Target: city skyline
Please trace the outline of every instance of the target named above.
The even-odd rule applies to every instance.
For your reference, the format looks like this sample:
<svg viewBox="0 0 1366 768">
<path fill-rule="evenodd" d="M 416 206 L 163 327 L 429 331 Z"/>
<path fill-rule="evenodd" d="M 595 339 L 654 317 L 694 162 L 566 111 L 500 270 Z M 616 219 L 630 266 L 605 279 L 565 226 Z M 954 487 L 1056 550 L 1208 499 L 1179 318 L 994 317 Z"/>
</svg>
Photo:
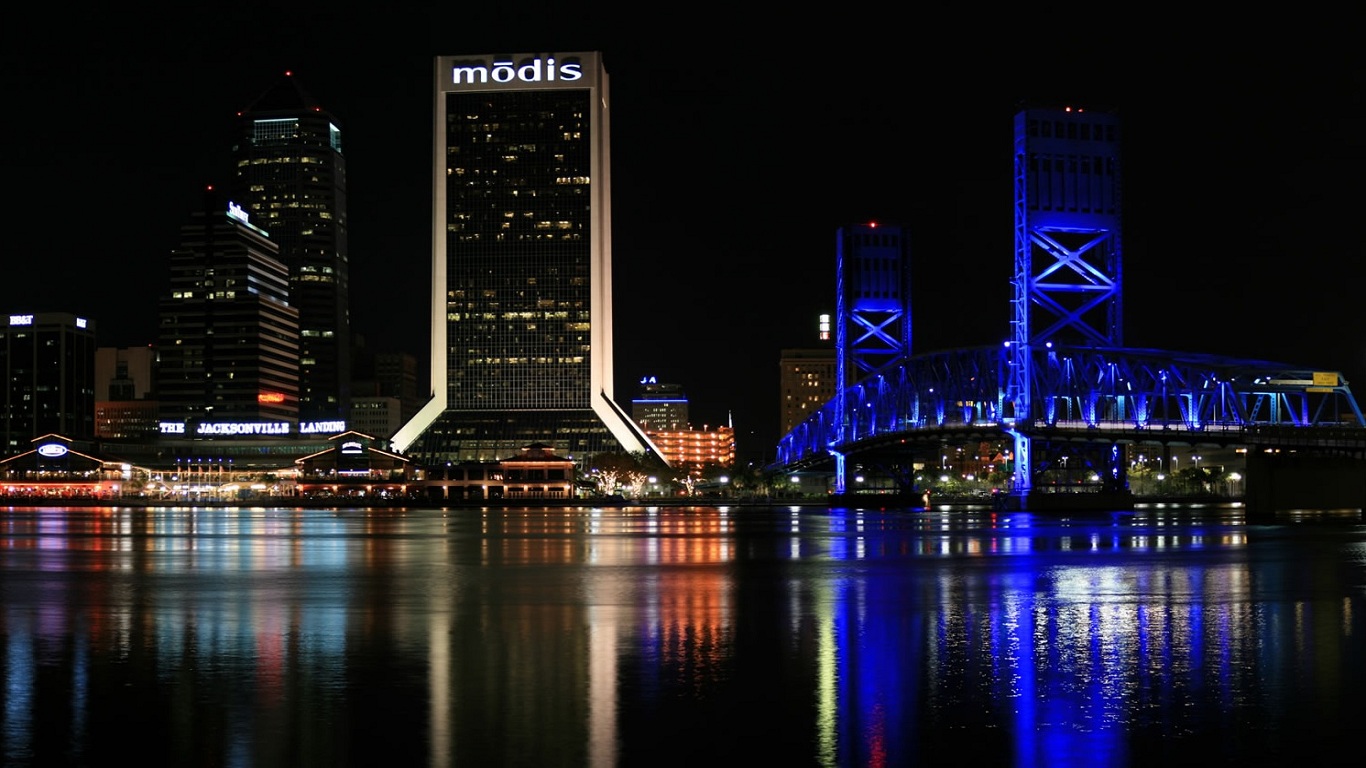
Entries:
<svg viewBox="0 0 1366 768">
<path fill-rule="evenodd" d="M 779 350 L 816 344 L 817 316 L 834 308 L 835 231 L 847 224 L 877 219 L 904 227 L 911 242 L 913 351 L 998 343 L 1008 336 L 1011 261 L 1011 117 L 1023 103 L 1116 110 L 1123 130 L 1126 344 L 1280 361 L 1342 371 L 1359 390 L 1366 385 L 1366 324 L 1354 301 L 1362 271 L 1351 225 L 1366 201 L 1358 179 L 1366 169 L 1361 53 L 1322 39 L 1309 55 L 1247 37 L 1208 38 L 1203 30 L 1167 31 L 1134 44 L 1104 40 L 1081 22 L 1053 30 L 1058 38 L 1077 35 L 1061 58 L 1039 49 L 1022 56 L 1005 35 L 973 36 L 951 60 L 926 46 L 933 23 L 894 43 L 863 35 L 857 48 L 748 43 L 744 22 L 675 43 L 642 33 L 608 34 L 606 17 L 548 11 L 514 26 L 487 10 L 461 26 L 437 13 L 379 20 L 315 19 L 304 8 L 266 21 L 250 13 L 166 21 L 154 46 L 132 18 L 93 19 L 91 30 L 58 40 L 40 24 L 4 52 L 5 90 L 28 116 L 4 127 L 5 173 L 21 193 L 1 302 L 8 311 L 82 313 L 95 319 L 103 347 L 153 343 L 160 278 L 182 223 L 206 183 L 226 184 L 234 115 L 287 69 L 346 127 L 350 200 L 353 326 L 371 348 L 408 350 L 426 365 L 430 235 L 431 63 L 436 55 L 505 50 L 601 50 L 613 88 L 615 399 L 627 408 L 646 375 L 684 388 L 695 425 L 734 422 L 740 456 L 769 455 L 777 438 Z M 399 53 L 374 42 L 404 32 L 420 38 Z M 81 198 L 54 206 L 75 187 Z M 90 120 L 56 119 L 72 110 Z M 977 60 L 975 71 L 952 62 Z"/>
</svg>

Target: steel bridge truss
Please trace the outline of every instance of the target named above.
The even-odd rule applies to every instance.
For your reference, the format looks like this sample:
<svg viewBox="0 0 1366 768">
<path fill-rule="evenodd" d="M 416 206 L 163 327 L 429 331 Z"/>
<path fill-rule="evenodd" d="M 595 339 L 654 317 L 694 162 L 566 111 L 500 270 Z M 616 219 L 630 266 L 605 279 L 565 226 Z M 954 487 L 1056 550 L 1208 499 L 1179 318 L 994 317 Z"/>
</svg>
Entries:
<svg viewBox="0 0 1366 768">
<path fill-rule="evenodd" d="M 1159 428 L 1171 433 L 1236 432 L 1252 428 L 1366 427 L 1366 420 L 1341 373 L 1309 369 L 1280 363 L 1146 349 L 1061 347 L 1044 344 L 1028 350 L 1029 398 L 1006 398 L 1013 354 L 1009 347 L 981 347 L 918 355 L 850 387 L 779 440 L 775 466 L 790 468 L 820 464 L 856 452 L 860 446 L 923 431 L 948 433 L 968 427 L 1027 437 L 1033 430 L 1067 428 L 1121 432 Z"/>
</svg>

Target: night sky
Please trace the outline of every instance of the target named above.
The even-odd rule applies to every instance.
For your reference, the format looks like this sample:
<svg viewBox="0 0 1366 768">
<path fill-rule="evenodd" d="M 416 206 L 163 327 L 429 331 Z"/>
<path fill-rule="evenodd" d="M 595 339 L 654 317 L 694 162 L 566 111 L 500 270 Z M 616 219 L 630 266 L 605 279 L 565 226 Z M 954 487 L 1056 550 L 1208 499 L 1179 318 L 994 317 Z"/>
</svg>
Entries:
<svg viewBox="0 0 1366 768">
<path fill-rule="evenodd" d="M 71 311 L 94 319 L 102 346 L 135 346 L 155 341 L 157 299 L 166 288 L 166 260 L 205 184 L 226 184 L 234 115 L 288 70 L 341 121 L 347 159 L 353 323 L 372 349 L 410 351 L 427 365 L 433 57 L 440 55 L 602 50 L 611 81 L 616 399 L 628 408 L 644 375 L 685 387 L 695 426 L 734 423 L 742 457 L 771 457 L 777 436 L 779 350 L 814 344 L 818 313 L 834 311 L 834 240 L 840 225 L 872 220 L 904 225 L 912 243 L 914 352 L 990 344 L 1007 339 L 1012 253 L 1012 116 L 1024 105 L 1115 111 L 1123 120 L 1125 341 L 1130 346 L 1213 353 L 1339 371 L 1366 393 L 1366 310 L 1362 289 L 1366 192 L 1366 48 L 1348 37 L 1358 26 L 1346 19 L 1272 20 L 1173 31 L 1169 19 L 1052 19 L 985 32 L 938 11 L 883 14 L 848 4 L 815 16 L 746 17 L 742 6 L 679 5 L 611 15 L 584 5 L 521 3 L 504 11 L 463 8 L 358 14 L 332 4 L 297 3 L 275 21 L 263 11 L 279 6 L 245 3 L 170 11 L 130 4 L 84 13 L 55 5 L 10 12 L 0 29 L 0 84 L 5 102 L 0 145 L 7 214 L 0 305 L 7 312 Z"/>
</svg>

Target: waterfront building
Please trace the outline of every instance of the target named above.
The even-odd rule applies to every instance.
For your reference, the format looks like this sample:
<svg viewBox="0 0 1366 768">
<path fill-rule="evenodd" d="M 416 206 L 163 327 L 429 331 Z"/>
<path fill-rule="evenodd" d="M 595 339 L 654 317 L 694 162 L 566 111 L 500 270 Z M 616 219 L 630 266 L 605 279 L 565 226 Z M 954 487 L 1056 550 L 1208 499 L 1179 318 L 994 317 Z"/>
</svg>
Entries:
<svg viewBox="0 0 1366 768">
<path fill-rule="evenodd" d="M 545 443 L 559 454 L 581 460 L 600 452 L 657 453 L 645 434 L 613 399 L 611 256 L 610 92 L 600 52 L 437 57 L 435 64 L 433 203 L 433 280 L 431 300 L 431 399 L 393 438 L 394 447 L 428 467 L 509 456 L 528 444 Z"/>
<path fill-rule="evenodd" d="M 734 466 L 735 457 L 735 439 L 733 429 L 727 425 L 713 429 L 705 425 L 700 428 L 687 427 L 673 430 L 651 430 L 647 433 L 658 449 L 662 458 L 669 466 L 694 473 L 710 468 Z"/>
<path fill-rule="evenodd" d="M 681 385 L 657 382 L 656 377 L 648 376 L 641 380 L 641 391 L 637 398 L 632 401 L 632 418 L 640 427 L 648 433 L 652 431 L 674 431 L 687 429 L 689 425 L 689 406 L 688 399 Z"/>
<path fill-rule="evenodd" d="M 222 433 L 202 431 L 211 424 L 256 422 L 273 425 L 267 433 L 288 432 L 298 419 L 298 310 L 289 304 L 289 271 L 277 256 L 278 249 L 266 232 L 250 223 L 249 215 L 211 189 L 205 191 L 203 207 L 181 228 L 181 243 L 169 256 L 169 287 L 160 302 L 159 362 L 156 381 L 163 435 L 194 434 L 198 428 L 201 438 Z"/>
<path fill-rule="evenodd" d="M 410 483 L 416 479 L 417 472 L 408 459 L 384 449 L 385 443 L 362 431 L 348 430 L 329 438 L 330 445 L 326 449 L 295 460 L 294 489 L 299 496 L 310 498 L 407 498 Z"/>
<path fill-rule="evenodd" d="M 131 466 L 88 452 L 68 437 L 56 434 L 45 434 L 31 439 L 26 446 L 26 450 L 0 460 L 0 497 L 48 500 L 75 499 L 102 499 L 115 500 L 129 493 L 129 485 L 136 482 Z"/>
<path fill-rule="evenodd" d="M 87 318 L 63 312 L 28 313 L 17 312 L 6 315 L 0 329 L 0 368 L 5 374 L 0 431 L 3 455 L 11 456 L 28 451 L 35 437 L 49 433 L 60 433 L 75 441 L 91 441 L 95 435 L 95 323 Z"/>
<path fill-rule="evenodd" d="M 305 90 L 289 71 L 238 115 L 238 134 L 232 150 L 235 173 L 230 196 L 279 247 L 278 257 L 288 268 L 289 301 L 298 311 L 298 412 L 302 420 L 346 420 L 352 380 L 346 166 L 340 122 Z"/>
</svg>

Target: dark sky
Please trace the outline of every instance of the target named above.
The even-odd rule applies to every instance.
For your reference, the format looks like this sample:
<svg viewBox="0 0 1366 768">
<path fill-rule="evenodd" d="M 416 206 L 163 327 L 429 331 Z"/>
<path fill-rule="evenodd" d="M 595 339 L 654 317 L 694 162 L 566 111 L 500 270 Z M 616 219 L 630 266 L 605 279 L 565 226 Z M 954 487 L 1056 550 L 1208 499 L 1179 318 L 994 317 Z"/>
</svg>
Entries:
<svg viewBox="0 0 1366 768">
<path fill-rule="evenodd" d="M 1008 336 L 1012 235 L 1012 118 L 1021 104 L 1114 110 L 1123 127 L 1125 343 L 1270 360 L 1341 372 L 1366 392 L 1366 303 L 1362 299 L 1363 222 L 1366 218 L 1366 56 L 1349 19 L 1269 20 L 1173 29 L 1170 17 L 1125 19 L 1112 13 L 979 27 L 985 5 L 959 19 L 942 10 L 879 12 L 853 4 L 807 16 L 751 17 L 741 4 L 652 6 L 610 15 L 587 4 L 519 3 L 503 11 L 444 4 L 439 11 L 346 12 L 338 4 L 231 4 L 170 11 L 134 3 L 88 12 L 56 5 L 10 12 L 0 30 L 0 85 L 5 103 L 0 149 L 7 213 L 0 305 L 6 311 L 70 311 L 93 318 L 104 346 L 153 342 L 168 256 L 205 183 L 225 183 L 234 115 L 289 69 L 342 123 L 348 167 L 353 321 L 373 349 L 406 349 L 427 362 L 433 56 L 601 50 L 609 73 L 612 103 L 616 398 L 628 406 L 645 374 L 685 387 L 695 425 L 734 422 L 743 455 L 770 456 L 778 435 L 778 350 L 813 343 L 817 314 L 834 310 L 834 237 L 840 225 L 872 219 L 904 225 L 912 242 L 914 344 L 916 352 L 997 343 Z"/>
</svg>

